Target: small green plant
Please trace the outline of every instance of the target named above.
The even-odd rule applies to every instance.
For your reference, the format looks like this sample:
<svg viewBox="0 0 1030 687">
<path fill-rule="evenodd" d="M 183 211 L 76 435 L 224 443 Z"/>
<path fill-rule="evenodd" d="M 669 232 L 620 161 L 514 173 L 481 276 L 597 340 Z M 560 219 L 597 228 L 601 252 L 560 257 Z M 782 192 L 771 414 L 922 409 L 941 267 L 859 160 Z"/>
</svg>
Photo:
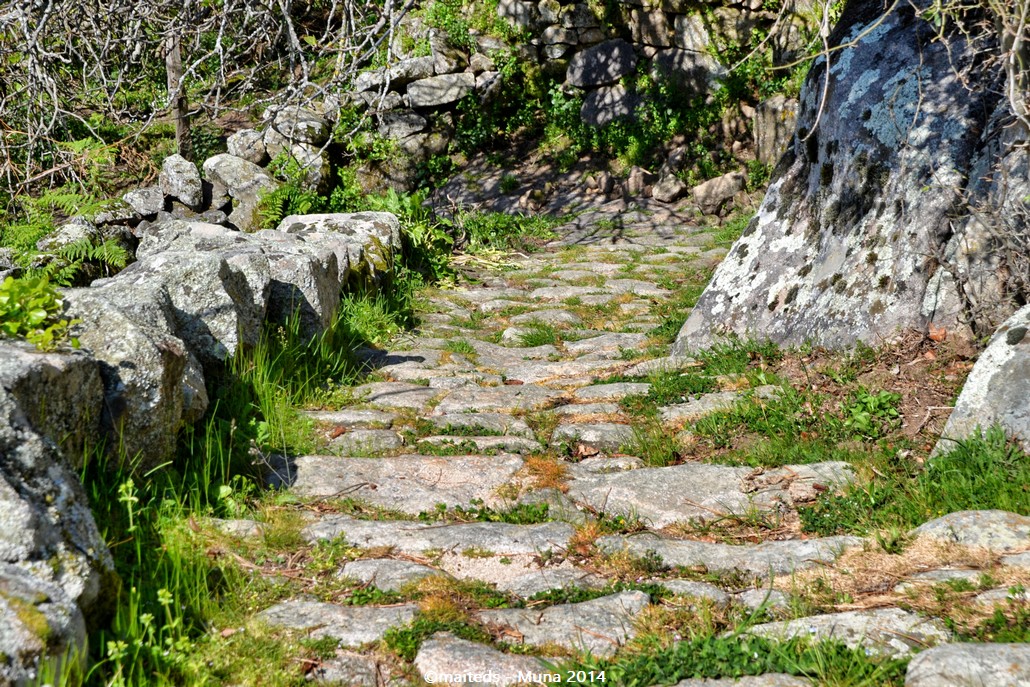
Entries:
<svg viewBox="0 0 1030 687">
<path fill-rule="evenodd" d="M 526 331 L 518 337 L 520 346 L 527 347 L 532 347 L 546 345 L 557 345 L 560 341 L 560 335 L 553 325 L 540 322 L 532 322 L 526 326 Z"/>
<path fill-rule="evenodd" d="M 61 295 L 45 278 L 39 277 L 16 278 L 8 277 L 0 284 L 0 336 L 10 338 L 24 338 L 41 350 L 48 351 L 53 350 L 66 343 L 77 349 L 79 341 L 70 335 L 69 328 L 78 322 L 60 317 L 63 305 Z"/>
<path fill-rule="evenodd" d="M 502 177 L 499 183 L 499 187 L 502 193 L 509 194 L 519 188 L 520 184 L 518 177 L 516 175 L 509 173 L 505 173 Z"/>
<path fill-rule="evenodd" d="M 900 423 L 900 415 L 897 406 L 901 399 L 900 394 L 883 391 L 874 394 L 865 389 L 860 389 L 843 409 L 845 417 L 844 426 L 857 434 L 867 437 L 876 438 Z"/>
</svg>

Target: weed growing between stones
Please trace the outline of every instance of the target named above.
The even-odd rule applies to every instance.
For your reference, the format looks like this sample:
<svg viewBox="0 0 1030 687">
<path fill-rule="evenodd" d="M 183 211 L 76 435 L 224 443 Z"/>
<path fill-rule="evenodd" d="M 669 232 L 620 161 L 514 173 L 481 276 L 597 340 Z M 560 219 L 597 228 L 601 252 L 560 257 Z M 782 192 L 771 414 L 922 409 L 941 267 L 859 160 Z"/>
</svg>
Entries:
<svg viewBox="0 0 1030 687">
<path fill-rule="evenodd" d="M 892 455 L 875 467 L 875 475 L 870 482 L 850 487 L 843 494 L 824 496 L 814 507 L 799 511 L 806 531 L 821 533 L 864 533 L 890 527 L 913 527 L 944 514 L 966 510 L 1000 509 L 1025 515 L 1030 514 L 1030 495 L 1025 488 L 1030 482 L 1030 458 L 998 428 L 992 428 L 982 435 L 958 442 L 950 452 L 929 459 L 922 468 Z"/>
<path fill-rule="evenodd" d="M 813 678 L 821 685 L 901 687 L 907 661 L 888 659 L 878 660 L 870 658 L 863 649 L 850 649 L 837 642 L 810 643 L 799 639 L 778 643 L 761 638 L 735 634 L 727 637 L 703 636 L 675 643 L 668 647 L 649 647 L 649 651 L 637 655 L 629 654 L 612 659 L 595 659 L 570 662 L 560 666 L 563 675 L 604 671 L 608 681 L 614 684 L 638 687 L 660 684 L 672 684 L 685 679 L 733 677 L 771 673 L 784 673 Z M 565 684 L 590 684 L 585 677 L 582 681 L 574 679 Z"/>
</svg>

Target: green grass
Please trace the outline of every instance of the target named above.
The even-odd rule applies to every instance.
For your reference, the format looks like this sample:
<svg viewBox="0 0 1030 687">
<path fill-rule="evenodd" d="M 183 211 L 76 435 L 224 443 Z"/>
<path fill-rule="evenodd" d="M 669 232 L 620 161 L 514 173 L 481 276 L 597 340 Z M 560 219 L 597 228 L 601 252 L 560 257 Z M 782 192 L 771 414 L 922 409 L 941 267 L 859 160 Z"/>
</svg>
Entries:
<svg viewBox="0 0 1030 687">
<path fill-rule="evenodd" d="M 538 322 L 532 322 L 525 326 L 526 331 L 520 335 L 519 340 L 520 347 L 532 347 L 546 345 L 557 345 L 561 340 L 559 332 L 550 324 Z"/>
<path fill-rule="evenodd" d="M 825 496 L 814 506 L 800 511 L 804 528 L 811 533 L 830 534 L 842 532 L 862 534 L 881 529 L 914 527 L 926 521 L 948 513 L 966 510 L 1000 509 L 1030 516 L 1030 493 L 1025 486 L 1030 483 L 1030 458 L 998 428 L 992 428 L 982 435 L 957 442 L 949 453 L 929 459 L 924 467 L 899 457 L 895 452 L 887 454 L 884 461 L 876 465 L 876 475 L 870 482 L 850 487 L 843 494 Z"/>
<path fill-rule="evenodd" d="M 438 504 L 432 512 L 421 512 L 418 517 L 421 521 L 461 522 L 496 522 L 523 525 L 551 522 L 548 503 L 530 503 L 516 504 L 506 509 L 498 510 L 485 506 L 480 503 L 472 503 L 470 508 L 465 508 L 460 506 L 448 508 L 443 504 Z"/>
<path fill-rule="evenodd" d="M 450 339 L 445 345 L 444 350 L 452 353 L 468 357 L 473 359 L 477 355 L 477 351 L 471 343 L 465 339 Z"/>
<path fill-rule="evenodd" d="M 685 679 L 737 677 L 770 673 L 782 673 L 813 678 L 817 684 L 856 687 L 902 687 L 907 660 L 877 659 L 867 657 L 863 649 L 850 649 L 837 642 L 809 643 L 800 639 L 779 643 L 757 637 L 735 635 L 727 637 L 700 637 L 650 651 L 621 655 L 611 659 L 586 659 L 560 665 L 562 675 L 585 673 L 584 679 L 567 680 L 566 684 L 594 684 L 589 678 L 589 671 L 605 673 L 606 683 L 628 687 L 648 687 L 652 685 L 671 685 Z"/>
<path fill-rule="evenodd" d="M 417 617 L 410 625 L 400 628 L 392 628 L 385 633 L 383 640 L 383 645 L 406 661 L 413 661 L 422 643 L 438 632 L 449 632 L 460 638 L 477 642 L 488 643 L 491 639 L 488 633 L 477 626 L 462 621 L 443 621 Z"/>
<path fill-rule="evenodd" d="M 455 233 L 459 237 L 458 248 L 473 254 L 487 250 L 518 251 L 534 251 L 545 242 L 555 238 L 553 228 L 563 223 L 564 219 L 542 215 L 528 216 L 513 214 L 489 212 L 458 212 L 454 218 Z"/>
</svg>

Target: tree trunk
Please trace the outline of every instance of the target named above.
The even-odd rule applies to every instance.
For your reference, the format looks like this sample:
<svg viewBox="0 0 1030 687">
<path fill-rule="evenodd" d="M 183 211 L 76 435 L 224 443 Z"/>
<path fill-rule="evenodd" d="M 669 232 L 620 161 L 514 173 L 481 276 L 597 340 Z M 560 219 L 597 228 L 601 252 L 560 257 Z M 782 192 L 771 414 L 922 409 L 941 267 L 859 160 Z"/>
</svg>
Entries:
<svg viewBox="0 0 1030 687">
<path fill-rule="evenodd" d="M 167 86 L 169 94 L 171 113 L 175 121 L 175 138 L 178 153 L 188 160 L 193 160 L 193 149 L 190 134 L 190 125 L 188 115 L 188 105 L 184 85 L 180 41 L 178 33 L 173 33 L 167 36 L 165 58 L 167 82 Z"/>
</svg>

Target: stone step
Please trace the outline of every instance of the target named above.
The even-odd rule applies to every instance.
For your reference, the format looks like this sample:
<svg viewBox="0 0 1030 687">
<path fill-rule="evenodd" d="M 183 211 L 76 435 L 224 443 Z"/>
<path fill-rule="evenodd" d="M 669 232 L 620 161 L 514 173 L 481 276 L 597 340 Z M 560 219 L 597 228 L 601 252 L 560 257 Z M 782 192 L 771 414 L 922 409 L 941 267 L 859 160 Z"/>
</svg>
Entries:
<svg viewBox="0 0 1030 687">
<path fill-rule="evenodd" d="M 510 484 L 524 465 L 522 458 L 511 453 L 493 456 L 470 455 L 442 457 L 438 456 L 406 455 L 383 458 L 359 458 L 320 455 L 299 457 L 284 464 L 281 460 L 269 480 L 272 486 L 289 486 L 294 494 L 308 498 L 352 498 L 372 505 L 413 515 L 432 511 L 437 504 L 467 507 L 475 501 L 491 507 L 503 507 L 507 502 L 496 493 L 500 488 Z"/>
<path fill-rule="evenodd" d="M 610 656 L 636 634 L 633 620 L 650 604 L 649 595 L 640 591 L 627 591 L 579 603 L 557 605 L 542 609 L 501 609 L 482 611 L 476 615 L 481 622 L 509 629 L 514 642 L 535 646 L 556 645 L 576 651 L 587 651 L 596 656 Z"/>
<path fill-rule="evenodd" d="M 442 552 L 453 551 L 461 552 L 470 549 L 488 551 L 497 556 L 511 556 L 523 554 L 542 555 L 549 551 L 564 551 L 575 529 L 567 523 L 553 522 L 531 525 L 517 525 L 505 523 L 481 522 L 453 524 L 432 524 L 410 521 L 384 521 L 360 520 L 346 516 L 326 516 L 304 528 L 301 535 L 310 543 L 341 538 L 353 545 L 363 548 L 389 547 L 397 553 L 417 555 L 430 551 Z"/>
<path fill-rule="evenodd" d="M 416 617 L 417 605 L 413 604 L 385 607 L 361 606 L 347 606 L 296 599 L 292 599 L 277 604 L 257 614 L 258 619 L 273 627 L 303 632 L 311 639 L 331 638 L 337 640 L 340 646 L 356 647 L 382 639 L 389 629 L 410 623 Z"/>
<path fill-rule="evenodd" d="M 849 536 L 839 536 L 802 540 L 779 540 L 750 545 L 732 545 L 699 541 L 666 539 L 653 534 L 611 535 L 599 538 L 596 545 L 606 553 L 626 552 L 638 557 L 657 557 L 664 565 L 689 567 L 700 566 L 711 572 L 744 572 L 760 577 L 772 575 L 782 575 L 823 564 L 832 564 L 845 549 L 862 545 L 863 539 Z"/>
<path fill-rule="evenodd" d="M 807 465 L 787 466 L 773 470 L 763 470 L 696 463 L 687 463 L 670 467 L 646 468 L 610 474 L 581 475 L 569 483 L 568 496 L 576 502 L 598 511 L 640 517 L 649 527 L 660 529 L 676 523 L 709 522 L 735 515 L 776 514 L 790 508 L 796 500 L 809 500 L 818 485 L 825 490 L 848 483 L 854 477 L 851 467 L 841 461 Z"/>
</svg>

